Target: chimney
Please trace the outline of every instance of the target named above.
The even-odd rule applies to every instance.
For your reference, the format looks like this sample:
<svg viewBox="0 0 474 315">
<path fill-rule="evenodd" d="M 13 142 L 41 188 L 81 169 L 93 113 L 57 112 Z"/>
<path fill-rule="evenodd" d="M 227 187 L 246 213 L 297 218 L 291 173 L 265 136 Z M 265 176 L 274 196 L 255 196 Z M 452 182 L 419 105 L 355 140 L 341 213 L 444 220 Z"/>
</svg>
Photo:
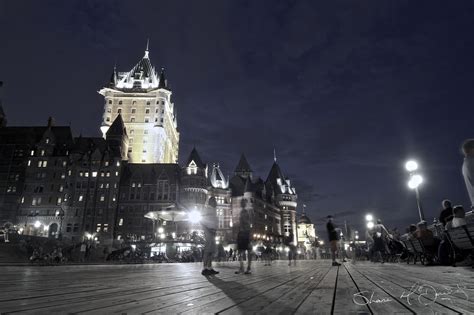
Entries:
<svg viewBox="0 0 474 315">
<path fill-rule="evenodd" d="M 48 119 L 47 127 L 49 127 L 49 128 L 54 126 L 55 124 L 54 118 L 50 116 Z"/>
</svg>

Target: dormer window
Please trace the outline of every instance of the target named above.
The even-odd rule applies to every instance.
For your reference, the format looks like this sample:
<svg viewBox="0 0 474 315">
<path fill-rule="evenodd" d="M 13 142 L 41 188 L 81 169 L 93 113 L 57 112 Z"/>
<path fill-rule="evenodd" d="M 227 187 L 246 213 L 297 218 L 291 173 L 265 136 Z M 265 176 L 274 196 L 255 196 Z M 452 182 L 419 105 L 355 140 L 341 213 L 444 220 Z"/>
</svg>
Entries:
<svg viewBox="0 0 474 315">
<path fill-rule="evenodd" d="M 150 105 L 150 101 L 147 101 L 146 105 Z"/>
<path fill-rule="evenodd" d="M 112 104 L 112 100 L 108 100 L 108 104 Z"/>
<path fill-rule="evenodd" d="M 120 99 L 119 104 L 120 105 L 122 105 L 122 101 Z"/>
<path fill-rule="evenodd" d="M 187 169 L 187 174 L 190 175 L 196 175 L 197 173 L 197 166 L 195 162 L 193 161 L 191 161 L 188 166 Z"/>
</svg>

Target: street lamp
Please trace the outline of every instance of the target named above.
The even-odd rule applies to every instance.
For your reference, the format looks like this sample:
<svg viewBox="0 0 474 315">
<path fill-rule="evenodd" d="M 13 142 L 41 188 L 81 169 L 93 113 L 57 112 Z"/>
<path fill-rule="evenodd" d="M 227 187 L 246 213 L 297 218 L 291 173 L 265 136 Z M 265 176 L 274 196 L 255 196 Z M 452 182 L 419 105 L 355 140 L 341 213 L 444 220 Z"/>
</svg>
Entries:
<svg viewBox="0 0 474 315">
<path fill-rule="evenodd" d="M 373 216 L 371 214 L 367 214 L 365 217 L 366 221 L 373 221 Z"/>
<path fill-rule="evenodd" d="M 370 229 L 374 228 L 374 222 L 373 221 L 369 221 L 367 224 L 367 227 L 370 231 Z"/>
<path fill-rule="evenodd" d="M 36 220 L 38 221 L 35 221 L 34 226 L 35 228 L 39 228 L 41 225 L 40 221 Z"/>
<path fill-rule="evenodd" d="M 411 160 L 406 162 L 405 167 L 408 172 L 410 177 L 408 183 L 408 187 L 411 189 L 415 190 L 416 196 L 417 205 L 420 219 L 420 221 L 424 221 L 424 214 L 421 203 L 419 191 L 418 187 L 423 183 L 423 177 L 419 174 L 415 172 L 418 170 L 418 163 L 415 161 Z"/>
</svg>

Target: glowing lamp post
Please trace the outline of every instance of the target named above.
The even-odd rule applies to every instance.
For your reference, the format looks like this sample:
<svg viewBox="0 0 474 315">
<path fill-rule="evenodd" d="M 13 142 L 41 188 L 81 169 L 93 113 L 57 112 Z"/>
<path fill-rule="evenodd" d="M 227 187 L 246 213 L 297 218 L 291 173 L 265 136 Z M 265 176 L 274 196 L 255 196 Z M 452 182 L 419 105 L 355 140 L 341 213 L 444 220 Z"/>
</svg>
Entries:
<svg viewBox="0 0 474 315">
<path fill-rule="evenodd" d="M 409 173 L 410 177 L 408 183 L 408 187 L 411 189 L 415 190 L 416 196 L 417 205 L 420 219 L 420 221 L 424 221 L 424 214 L 421 203 L 419 191 L 418 187 L 423 183 L 423 178 L 420 174 L 416 173 L 416 172 L 418 168 L 418 163 L 415 161 L 411 160 L 407 162 L 406 161 L 405 167 L 406 169 Z"/>
<path fill-rule="evenodd" d="M 191 223 L 196 224 L 200 222 L 202 218 L 202 217 L 199 211 L 195 210 L 193 210 L 188 214 L 188 218 Z"/>
</svg>

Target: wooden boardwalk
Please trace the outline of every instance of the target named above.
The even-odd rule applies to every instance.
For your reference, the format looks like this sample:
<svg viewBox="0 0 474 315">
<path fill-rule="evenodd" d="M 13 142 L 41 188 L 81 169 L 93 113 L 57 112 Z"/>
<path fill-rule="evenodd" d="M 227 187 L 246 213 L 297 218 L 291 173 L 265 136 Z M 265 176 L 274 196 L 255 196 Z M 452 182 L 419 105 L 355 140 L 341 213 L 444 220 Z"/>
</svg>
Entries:
<svg viewBox="0 0 474 315">
<path fill-rule="evenodd" d="M 65 314 L 76 313 L 99 314 L 209 314 L 213 313 L 226 314 L 399 314 L 474 314 L 474 270 L 464 267 L 429 267 L 400 264 L 372 264 L 367 262 L 347 263 L 340 267 L 330 267 L 328 260 L 318 261 L 298 261 L 296 266 L 288 267 L 285 261 L 280 261 L 269 267 L 256 263 L 252 275 L 235 275 L 236 263 L 221 263 L 215 268 L 222 272 L 213 277 L 200 276 L 200 264 L 101 265 L 42 267 L 0 267 L 0 314 Z"/>
</svg>

